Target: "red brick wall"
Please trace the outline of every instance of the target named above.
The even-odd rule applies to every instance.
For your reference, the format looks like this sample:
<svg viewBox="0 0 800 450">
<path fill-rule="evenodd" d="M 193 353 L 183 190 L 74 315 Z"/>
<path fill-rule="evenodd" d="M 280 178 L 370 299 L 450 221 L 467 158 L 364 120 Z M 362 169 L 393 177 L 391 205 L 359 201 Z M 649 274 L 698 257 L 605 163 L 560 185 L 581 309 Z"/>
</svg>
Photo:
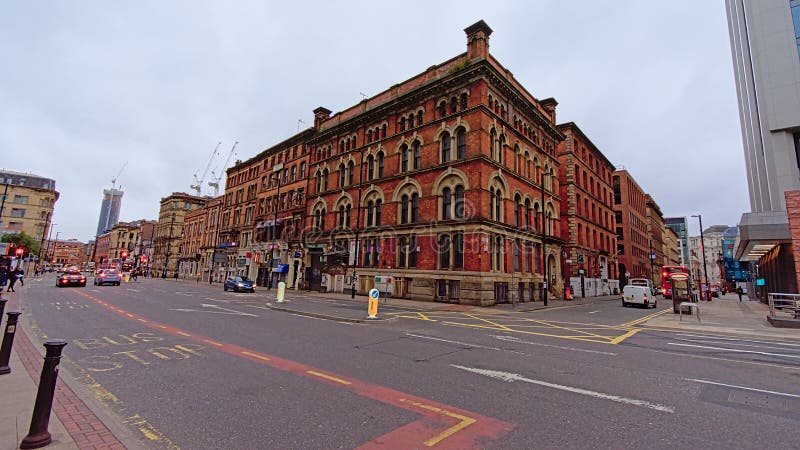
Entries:
<svg viewBox="0 0 800 450">
<path fill-rule="evenodd" d="M 794 256 L 794 271 L 797 282 L 796 286 L 800 286 L 800 256 L 800 229 L 800 191 L 785 191 L 786 206 L 789 223 L 791 237 L 791 241 L 792 252 Z"/>
</svg>

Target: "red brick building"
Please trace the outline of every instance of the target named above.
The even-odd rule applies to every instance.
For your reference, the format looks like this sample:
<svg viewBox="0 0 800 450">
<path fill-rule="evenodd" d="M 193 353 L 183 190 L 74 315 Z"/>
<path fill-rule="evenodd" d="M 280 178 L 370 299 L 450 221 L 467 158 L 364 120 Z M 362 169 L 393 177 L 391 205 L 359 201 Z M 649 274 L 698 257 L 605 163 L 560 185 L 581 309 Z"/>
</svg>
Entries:
<svg viewBox="0 0 800 450">
<path fill-rule="evenodd" d="M 645 194 L 647 221 L 648 249 L 648 255 L 650 266 L 648 274 L 648 278 L 652 279 L 655 287 L 661 284 L 661 269 L 665 264 L 666 259 L 665 252 L 665 240 L 664 235 L 665 223 L 663 214 L 659 206 L 649 194 Z"/>
<path fill-rule="evenodd" d="M 95 243 L 94 258 L 93 260 L 98 268 L 102 266 L 109 258 L 112 245 L 112 232 L 108 232 L 101 235 L 97 236 Z"/>
<path fill-rule="evenodd" d="M 223 271 L 230 275 L 243 275 L 255 280 L 259 286 L 267 286 L 271 274 L 274 282 L 285 281 L 292 288 L 302 270 L 304 254 L 301 243 L 302 230 L 306 209 L 306 192 L 308 181 L 308 148 L 305 143 L 314 130 L 309 128 L 243 162 L 239 161 L 227 171 L 227 182 L 221 210 L 221 221 L 219 227 L 220 241 L 228 256 Z"/>
<path fill-rule="evenodd" d="M 87 254 L 87 244 L 80 242 L 75 239 L 67 240 L 55 240 L 47 242 L 47 247 L 51 263 L 61 263 L 64 267 L 75 266 L 82 268 L 88 259 Z"/>
<path fill-rule="evenodd" d="M 555 148 L 564 136 L 556 129 L 555 99 L 536 100 L 488 51 L 491 29 L 482 21 L 467 28 L 467 51 L 332 116 L 324 107 L 315 110 L 314 134 L 308 140 L 310 155 L 306 227 L 307 277 L 308 287 L 340 291 L 351 285 L 353 273 L 357 273 L 357 291 L 364 293 L 376 285 L 376 277 L 393 277 L 390 283 L 377 282 L 377 288 L 391 290 L 399 297 L 481 305 L 538 299 L 545 279 L 545 260 L 551 293 L 561 296 L 563 287 L 560 274 L 560 205 Z"/>
<path fill-rule="evenodd" d="M 617 257 L 620 286 L 624 286 L 630 278 L 650 278 L 650 271 L 647 210 L 645 193 L 638 184 L 625 169 L 614 171 L 612 178 L 612 182 L 617 240 Z"/>
<path fill-rule="evenodd" d="M 205 206 L 189 212 L 185 216 L 183 224 L 183 239 L 181 243 L 181 257 L 179 265 L 179 276 L 186 278 L 195 278 L 199 276 L 202 281 L 209 281 L 209 276 L 214 280 L 220 281 L 216 273 L 213 260 L 214 252 L 218 244 L 218 235 L 220 211 L 224 196 L 220 196 L 207 202 Z"/>
<path fill-rule="evenodd" d="M 566 138 L 558 146 L 561 207 L 562 253 L 565 277 L 577 297 L 610 294 L 619 288 L 617 266 L 614 256 L 617 249 L 612 181 L 614 166 L 574 122 L 557 125 Z"/>
</svg>

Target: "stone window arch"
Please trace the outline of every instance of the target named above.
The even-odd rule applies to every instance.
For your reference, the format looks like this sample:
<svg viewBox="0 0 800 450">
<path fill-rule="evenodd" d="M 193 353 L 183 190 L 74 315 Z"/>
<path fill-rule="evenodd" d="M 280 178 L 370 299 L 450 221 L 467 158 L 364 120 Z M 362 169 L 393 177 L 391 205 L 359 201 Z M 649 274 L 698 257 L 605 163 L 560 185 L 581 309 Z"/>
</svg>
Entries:
<svg viewBox="0 0 800 450">
<path fill-rule="evenodd" d="M 466 159 L 466 149 L 467 145 L 466 130 L 464 127 L 459 127 L 455 130 L 456 152 L 456 159 Z"/>
<path fill-rule="evenodd" d="M 398 222 L 401 224 L 415 223 L 419 221 L 419 211 L 420 191 L 419 186 L 410 182 L 403 185 L 396 193 L 395 198 L 399 199 L 398 203 Z"/>
<path fill-rule="evenodd" d="M 490 157 L 492 160 L 496 159 L 495 155 L 497 147 L 497 133 L 496 131 L 493 127 L 490 131 Z"/>
<path fill-rule="evenodd" d="M 412 166 L 414 170 L 420 169 L 421 165 L 421 142 L 418 140 L 414 140 L 411 146 Z"/>
<path fill-rule="evenodd" d="M 440 157 L 441 163 L 445 163 L 451 160 L 451 151 L 452 141 L 450 133 L 444 130 L 440 137 L 441 144 L 440 145 L 441 151 Z"/>
<path fill-rule="evenodd" d="M 400 148 L 400 171 L 405 172 L 409 171 L 409 165 L 411 157 L 411 151 L 408 145 L 402 144 Z"/>
<path fill-rule="evenodd" d="M 365 195 L 365 201 L 366 205 L 365 218 L 366 227 L 380 226 L 382 223 L 382 215 L 383 197 L 380 192 L 376 190 L 373 190 Z"/>
</svg>

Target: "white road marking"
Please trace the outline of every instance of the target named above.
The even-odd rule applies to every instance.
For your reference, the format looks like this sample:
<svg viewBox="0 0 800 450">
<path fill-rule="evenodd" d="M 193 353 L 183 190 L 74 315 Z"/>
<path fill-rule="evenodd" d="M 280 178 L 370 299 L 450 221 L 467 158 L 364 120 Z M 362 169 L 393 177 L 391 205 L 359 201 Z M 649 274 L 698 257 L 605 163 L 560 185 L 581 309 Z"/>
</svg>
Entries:
<svg viewBox="0 0 800 450">
<path fill-rule="evenodd" d="M 429 336 L 406 333 L 406 336 L 424 339 L 440 341 L 454 344 L 459 345 L 477 348 L 499 351 L 505 351 L 518 354 L 524 354 L 526 353 L 501 348 L 468 343 Z"/>
<path fill-rule="evenodd" d="M 228 300 L 218 299 L 206 297 L 206 298 L 203 299 L 211 301 L 222 302 L 229 303 L 230 301 Z"/>
<path fill-rule="evenodd" d="M 236 315 L 255 317 L 260 317 L 257 315 L 243 312 L 225 308 L 220 307 L 216 305 L 202 304 L 201 306 L 204 308 L 216 309 L 221 311 L 212 311 L 191 309 L 185 308 L 171 309 L 172 311 L 191 312 L 200 312 L 221 314 Z"/>
<path fill-rule="evenodd" d="M 601 311 L 598 310 L 594 311 L 588 312 L 588 314 L 594 314 L 599 312 Z"/>
<path fill-rule="evenodd" d="M 675 334 L 678 336 L 699 338 L 706 339 L 713 339 L 723 341 L 753 342 L 754 343 L 770 344 L 779 346 L 800 347 L 800 344 L 783 342 L 775 341 L 769 341 L 749 339 L 744 339 L 721 337 L 710 335 L 679 334 Z"/>
<path fill-rule="evenodd" d="M 480 369 L 451 364 L 452 367 L 504 381 L 509 382 L 519 381 L 588 396 L 596 398 L 608 400 L 620 403 L 643 407 L 663 412 L 674 413 L 674 408 L 669 406 L 649 402 L 642 400 L 628 398 L 585 389 L 557 384 L 539 380 L 530 379 L 517 374 L 487 369 Z"/>
<path fill-rule="evenodd" d="M 685 341 L 694 343 L 715 344 L 723 344 L 734 345 L 739 347 L 760 348 L 775 349 L 775 346 L 763 345 L 750 344 L 742 343 L 748 341 L 741 340 L 738 342 L 724 341 L 726 342 L 720 342 L 712 340 L 700 339 L 688 339 Z M 793 349 L 779 349 L 782 350 L 795 350 Z"/>
<path fill-rule="evenodd" d="M 177 295 L 188 296 L 192 296 L 192 294 L 191 293 L 179 292 L 174 293 Z"/>
<path fill-rule="evenodd" d="M 699 379 L 685 379 L 688 381 L 694 381 L 700 383 L 716 385 L 734 388 L 758 392 L 773 394 L 790 397 L 796 398 L 800 398 L 800 395 L 760 389 L 722 383 Z"/>
<path fill-rule="evenodd" d="M 525 341 L 513 336 L 495 335 L 491 335 L 491 337 L 501 340 L 537 346 L 553 348 L 564 350 L 570 350 L 574 351 L 615 356 L 617 356 L 616 353 L 592 350 L 571 347 L 548 344 L 539 343 L 535 342 Z"/>
<path fill-rule="evenodd" d="M 90 291 L 95 292 L 102 292 L 98 289 L 90 289 Z"/>
<path fill-rule="evenodd" d="M 750 350 L 733 349 L 720 347 L 708 346 L 697 345 L 677 343 L 671 342 L 667 344 L 669 345 L 698 348 L 705 349 L 717 350 L 721 350 L 738 353 L 743 353 L 756 354 L 768 356 L 774 356 L 792 358 L 800 358 L 800 355 L 793 355 L 777 353 L 766 352 L 762 352 Z"/>
<path fill-rule="evenodd" d="M 139 292 L 139 290 L 138 289 L 126 288 L 126 290 L 135 292 Z"/>
</svg>

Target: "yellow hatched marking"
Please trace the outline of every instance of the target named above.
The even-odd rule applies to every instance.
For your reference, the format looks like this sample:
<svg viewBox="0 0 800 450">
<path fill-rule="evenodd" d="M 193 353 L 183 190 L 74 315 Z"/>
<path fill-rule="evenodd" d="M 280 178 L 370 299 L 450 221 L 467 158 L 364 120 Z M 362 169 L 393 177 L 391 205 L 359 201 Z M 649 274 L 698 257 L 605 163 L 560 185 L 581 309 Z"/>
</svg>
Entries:
<svg viewBox="0 0 800 450">
<path fill-rule="evenodd" d="M 270 358 L 254 353 L 246 351 L 242 351 L 241 354 L 249 356 L 266 361 L 270 361 Z"/>
<path fill-rule="evenodd" d="M 606 338 L 606 336 L 600 335 L 595 333 L 591 333 L 586 331 L 582 331 L 573 327 L 568 327 L 557 325 L 553 322 L 539 321 L 534 320 L 534 321 L 551 327 L 551 328 L 560 329 L 573 332 L 582 333 L 589 336 L 596 337 Z"/>
<path fill-rule="evenodd" d="M 219 346 L 223 346 L 223 344 L 208 339 L 204 339 L 203 341 L 212 345 Z"/>
<path fill-rule="evenodd" d="M 503 330 L 508 331 L 513 331 L 512 329 L 504 325 L 499 324 L 495 322 L 470 314 L 463 314 L 468 317 L 488 323 Z"/>
<path fill-rule="evenodd" d="M 347 385 L 351 385 L 352 383 L 348 381 L 319 372 L 309 370 L 307 373 L 324 379 L 342 384 Z"/>
<path fill-rule="evenodd" d="M 423 442 L 427 447 L 432 447 L 448 437 L 476 422 L 476 419 L 428 405 L 416 402 L 411 402 L 405 399 L 400 399 L 401 402 L 411 403 L 413 405 L 426 410 L 436 412 L 449 417 L 457 419 L 461 422 L 447 429 L 435 436 Z"/>
<path fill-rule="evenodd" d="M 594 339 L 584 336 L 567 336 L 555 334 L 543 333 L 520 330 L 512 330 L 510 332 L 525 334 L 568 339 L 600 343 L 608 343 L 612 338 L 598 335 L 598 339 Z M 456 326 L 478 328 L 495 330 L 498 328 L 486 326 L 473 324 L 466 324 L 455 322 L 442 322 L 443 324 Z"/>
<path fill-rule="evenodd" d="M 634 335 L 640 331 L 642 330 L 640 329 L 634 329 L 629 331 L 623 335 L 617 337 L 610 341 L 610 344 L 615 345 Z"/>
<path fill-rule="evenodd" d="M 633 326 L 637 324 L 641 323 L 653 318 L 671 311 L 672 310 L 668 308 L 658 312 L 650 314 L 635 320 L 619 325 L 622 327 L 626 327 Z"/>
</svg>

